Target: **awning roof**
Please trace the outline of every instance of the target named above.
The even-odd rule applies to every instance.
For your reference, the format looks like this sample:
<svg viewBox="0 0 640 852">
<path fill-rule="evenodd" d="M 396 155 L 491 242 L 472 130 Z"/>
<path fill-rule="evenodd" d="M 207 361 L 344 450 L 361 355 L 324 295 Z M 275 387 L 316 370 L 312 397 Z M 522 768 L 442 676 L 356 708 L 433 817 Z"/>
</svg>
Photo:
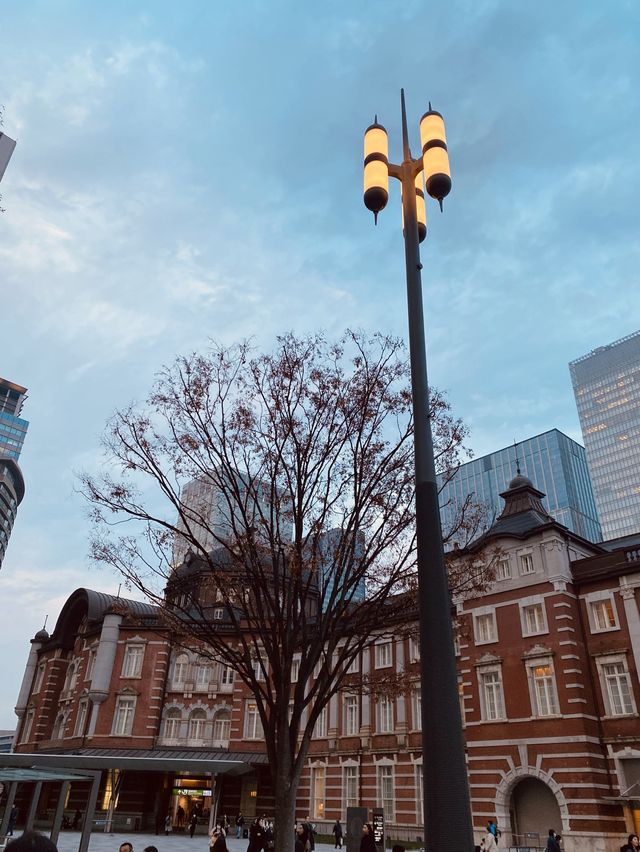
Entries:
<svg viewBox="0 0 640 852">
<path fill-rule="evenodd" d="M 267 756 L 262 754 L 227 752 L 220 751 L 155 749 L 151 750 L 137 749 L 80 749 L 73 752 L 55 753 L 40 752 L 35 754 L 23 753 L 0 754 L 0 777 L 4 767 L 41 767 L 56 771 L 60 769 L 92 770 L 107 769 L 123 769 L 141 771 L 180 771 L 203 772 L 218 774 L 238 775 L 250 772 L 254 765 L 267 765 Z"/>
<path fill-rule="evenodd" d="M 63 772 L 50 769 L 38 768 L 8 768 L 0 766 L 0 781 L 5 782 L 9 782 L 70 781 L 87 780 L 87 776 L 82 774 L 67 772 Z"/>
</svg>

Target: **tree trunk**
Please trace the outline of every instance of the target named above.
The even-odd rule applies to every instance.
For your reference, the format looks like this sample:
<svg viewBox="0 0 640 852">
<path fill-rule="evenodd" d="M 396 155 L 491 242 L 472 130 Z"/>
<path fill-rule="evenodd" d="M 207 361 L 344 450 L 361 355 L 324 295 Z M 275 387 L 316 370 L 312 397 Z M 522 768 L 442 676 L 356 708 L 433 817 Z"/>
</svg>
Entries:
<svg viewBox="0 0 640 852">
<path fill-rule="evenodd" d="M 274 785 L 274 796 L 275 800 L 274 815 L 275 848 L 276 852 L 294 852 L 295 841 L 294 828 L 296 816 L 295 809 L 299 779 L 290 777 L 292 773 L 287 772 L 285 768 L 279 769 L 275 772 Z"/>
</svg>

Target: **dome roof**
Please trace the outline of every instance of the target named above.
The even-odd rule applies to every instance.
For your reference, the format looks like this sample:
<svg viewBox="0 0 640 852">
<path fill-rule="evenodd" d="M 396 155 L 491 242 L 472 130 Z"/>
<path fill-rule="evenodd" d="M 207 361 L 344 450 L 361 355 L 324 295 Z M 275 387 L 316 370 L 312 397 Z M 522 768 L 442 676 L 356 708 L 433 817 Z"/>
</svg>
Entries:
<svg viewBox="0 0 640 852">
<path fill-rule="evenodd" d="M 34 637 L 33 641 L 46 642 L 50 638 L 48 632 L 43 628 L 36 633 Z"/>
<path fill-rule="evenodd" d="M 532 488 L 535 488 L 531 480 L 527 477 L 519 473 L 511 481 L 508 486 L 508 490 L 519 488 L 524 486 Z"/>
</svg>

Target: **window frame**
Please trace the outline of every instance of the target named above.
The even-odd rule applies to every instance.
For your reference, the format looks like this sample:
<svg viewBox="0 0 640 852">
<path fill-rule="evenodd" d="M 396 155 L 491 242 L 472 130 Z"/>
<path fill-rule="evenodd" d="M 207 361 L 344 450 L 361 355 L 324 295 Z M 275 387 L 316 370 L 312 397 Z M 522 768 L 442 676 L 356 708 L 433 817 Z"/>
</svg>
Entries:
<svg viewBox="0 0 640 852">
<path fill-rule="evenodd" d="M 530 697 L 531 713 L 534 718 L 541 719 L 553 718 L 561 715 L 555 670 L 552 655 L 543 655 L 535 657 L 530 657 L 525 660 L 527 679 Z M 538 684 L 542 682 L 543 678 L 536 678 L 536 669 L 549 666 L 550 672 L 544 679 L 550 683 L 551 689 L 546 698 L 551 698 L 550 708 L 551 712 L 541 712 L 541 704 L 539 699 Z"/>
<path fill-rule="evenodd" d="M 494 663 L 478 667 L 477 672 L 481 714 L 482 721 L 487 723 L 502 722 L 507 719 L 505 701 L 504 686 L 502 676 L 502 667 L 500 663 Z M 499 696 L 501 713 L 495 716 L 489 716 L 488 711 L 487 694 L 485 676 L 497 674 L 496 684 L 498 688 L 497 693 Z"/>
<path fill-rule="evenodd" d="M 382 734 L 389 734 L 394 732 L 394 701 L 388 696 L 381 696 L 376 703 L 376 725 L 377 733 Z"/>
<path fill-rule="evenodd" d="M 385 820 L 390 823 L 395 822 L 395 812 L 396 808 L 395 793 L 395 779 L 394 764 L 390 762 L 381 762 L 376 764 L 376 784 L 378 800 L 383 808 L 385 816 Z M 385 792 L 390 794 L 390 796 L 385 796 Z"/>
<path fill-rule="evenodd" d="M 625 653 L 613 653 L 602 655 L 596 658 L 596 663 L 605 712 L 605 718 L 621 718 L 637 716 L 637 707 L 633 689 L 633 685 Z M 622 672 L 618 673 L 618 677 L 622 674 L 626 683 L 629 700 L 629 710 L 622 713 L 615 713 L 610 693 L 608 676 L 604 670 L 605 666 L 617 665 L 622 666 Z"/>
<path fill-rule="evenodd" d="M 476 646 L 491 644 L 495 643 L 499 641 L 496 613 L 494 607 L 484 607 L 473 611 L 473 623 L 474 641 Z M 487 638 L 482 638 L 480 634 L 480 619 L 489 619 L 492 627 L 492 635 Z"/>
<path fill-rule="evenodd" d="M 519 576 L 529 576 L 535 574 L 537 569 L 533 557 L 533 548 L 526 548 L 517 551 L 518 561 Z M 531 568 L 530 570 L 523 570 L 524 564 L 530 564 Z"/>
<path fill-rule="evenodd" d="M 137 700 L 136 696 L 128 694 L 117 696 L 113 717 L 111 735 L 114 736 L 128 737 L 133 736 L 133 730 Z M 130 717 L 124 717 L 126 722 L 130 718 L 130 723 L 127 730 L 121 731 L 118 726 L 119 715 L 125 704 L 131 704 L 131 712 Z"/>
<path fill-rule="evenodd" d="M 346 736 L 358 736 L 360 728 L 360 703 L 357 695 L 345 695 L 343 702 L 343 734 Z"/>
<path fill-rule="evenodd" d="M 88 697 L 83 697 L 78 703 L 78 708 L 74 728 L 74 737 L 81 737 L 85 736 L 88 715 L 89 703 Z"/>
<path fill-rule="evenodd" d="M 586 596 L 585 600 L 590 631 L 591 634 L 601 634 L 620 630 L 620 623 L 614 593 L 610 591 L 601 591 Z M 602 627 L 597 624 L 596 606 L 601 603 L 609 603 L 614 624 Z"/>
<path fill-rule="evenodd" d="M 245 702 L 245 706 L 243 730 L 244 740 L 259 740 L 263 738 L 263 728 L 256 700 L 248 699 Z"/>
<path fill-rule="evenodd" d="M 376 669 L 389 668 L 393 666 L 393 640 L 389 638 L 389 639 L 380 640 L 376 641 L 374 648 L 374 666 Z M 384 650 L 384 658 L 383 655 L 383 648 Z"/>
<path fill-rule="evenodd" d="M 547 634 L 549 633 L 547 614 L 545 602 L 544 598 L 540 597 L 523 598 L 519 602 L 520 621 L 523 639 L 525 638 Z M 529 626 L 527 623 L 527 611 L 532 609 L 539 606 L 541 615 L 541 626 L 534 630 L 529 630 Z"/>
<path fill-rule="evenodd" d="M 121 679 L 141 679 L 145 652 L 145 644 L 141 642 L 127 642 L 124 652 L 121 673 Z M 131 659 L 133 659 L 137 665 L 131 666 Z M 128 673 L 129 668 L 133 668 L 133 673 Z M 139 656 L 135 656 L 139 651 Z"/>
<path fill-rule="evenodd" d="M 503 556 L 497 559 L 495 577 L 497 582 L 501 582 L 513 579 L 511 561 L 509 554 L 508 556 Z M 501 571 L 501 567 L 506 566 L 506 571 Z"/>
<path fill-rule="evenodd" d="M 342 766 L 342 793 L 343 813 L 346 814 L 348 807 L 355 807 L 359 806 L 359 766 L 355 763 L 344 763 Z M 348 795 L 350 792 L 349 787 L 353 783 L 353 796 Z"/>
</svg>

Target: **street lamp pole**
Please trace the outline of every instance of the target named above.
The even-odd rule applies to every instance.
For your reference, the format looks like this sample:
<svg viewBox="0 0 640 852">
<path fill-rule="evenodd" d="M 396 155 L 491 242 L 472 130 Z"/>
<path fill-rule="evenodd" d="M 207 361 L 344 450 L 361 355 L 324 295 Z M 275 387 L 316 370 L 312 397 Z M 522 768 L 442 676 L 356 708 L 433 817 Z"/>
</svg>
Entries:
<svg viewBox="0 0 640 852">
<path fill-rule="evenodd" d="M 427 233 L 422 178 L 425 172 L 427 192 L 441 203 L 451 187 L 443 118 L 430 108 L 421 121 L 423 156 L 416 160 L 411 157 L 403 89 L 401 95 L 402 115 L 403 161 L 400 165 L 389 163 L 386 152 L 386 130 L 376 122 L 365 133 L 365 205 L 377 215 L 388 201 L 388 175 L 400 179 L 402 192 L 415 453 L 417 559 L 421 671 L 424 817 L 425 823 L 425 846 L 439 852 L 472 852 L 474 842 L 454 647 L 450 597 L 444 560 L 429 404 L 419 242 Z"/>
</svg>

